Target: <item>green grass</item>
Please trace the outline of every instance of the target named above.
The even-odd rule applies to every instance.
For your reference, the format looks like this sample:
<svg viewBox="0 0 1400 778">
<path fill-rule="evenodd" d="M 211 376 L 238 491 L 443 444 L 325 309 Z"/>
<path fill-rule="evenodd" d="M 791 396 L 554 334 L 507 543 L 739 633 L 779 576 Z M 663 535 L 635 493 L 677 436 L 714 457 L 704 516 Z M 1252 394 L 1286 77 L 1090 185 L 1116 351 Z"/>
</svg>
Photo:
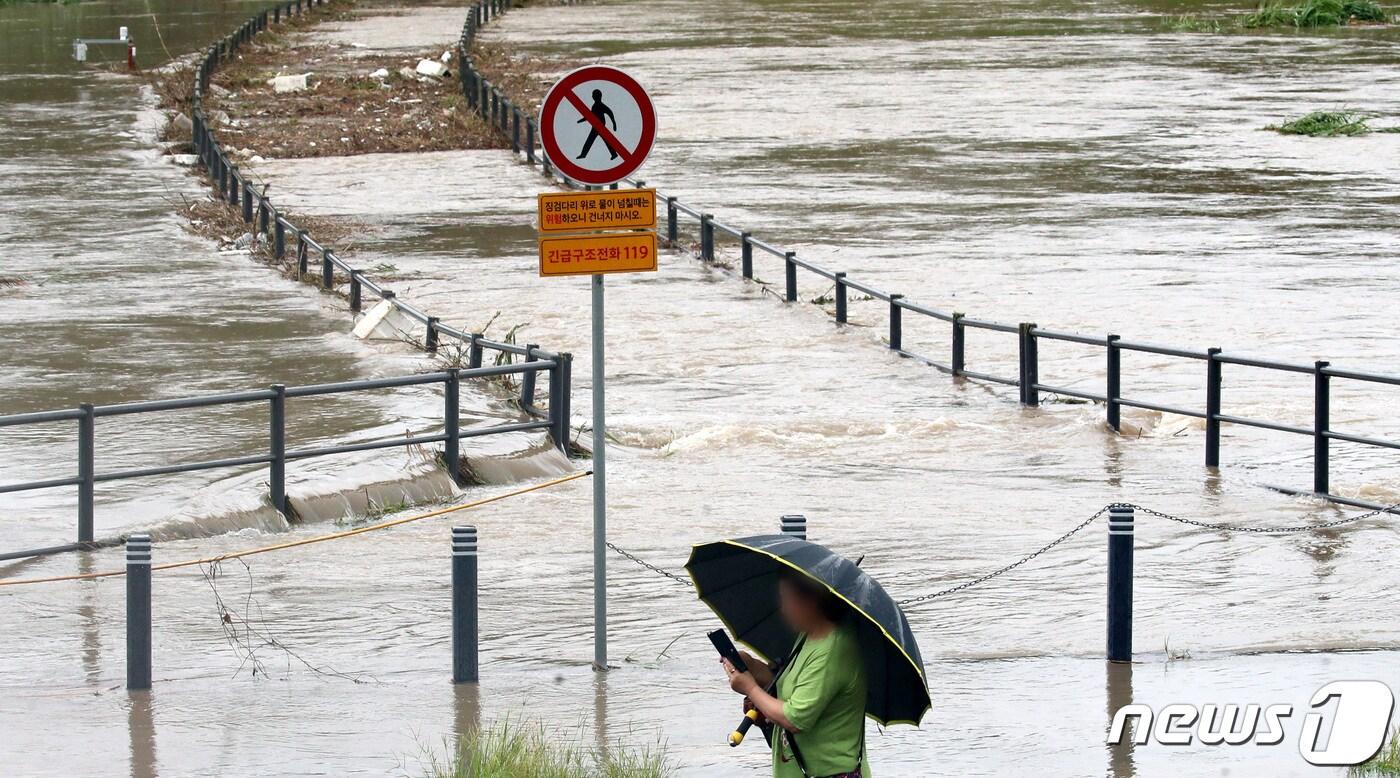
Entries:
<svg viewBox="0 0 1400 778">
<path fill-rule="evenodd" d="M 455 751 L 446 758 L 430 753 L 425 757 L 424 778 L 668 778 L 674 771 L 661 748 L 630 749 L 619 745 L 605 749 L 579 747 L 559 733 L 548 731 L 540 724 L 507 719 L 496 723 L 462 740 Z"/>
<path fill-rule="evenodd" d="M 1217 33 L 1222 31 L 1223 27 L 1221 22 L 1216 19 L 1203 18 L 1193 13 L 1188 13 L 1175 17 L 1169 18 L 1165 25 L 1167 30 L 1175 32 L 1208 32 Z"/>
<path fill-rule="evenodd" d="M 1351 778 L 1384 778 L 1392 776 L 1400 776 L 1400 726 L 1391 732 L 1391 738 L 1388 744 L 1381 749 L 1379 753 L 1370 760 L 1359 765 L 1349 768 L 1347 774 Z"/>
<path fill-rule="evenodd" d="M 1314 28 L 1345 25 L 1354 22 L 1389 22 L 1389 17 L 1384 10 L 1372 0 L 1305 0 L 1295 5 L 1290 5 L 1280 0 L 1264 0 L 1255 11 L 1242 19 L 1242 26 L 1248 28 L 1277 27 Z"/>
<path fill-rule="evenodd" d="M 1285 122 L 1280 125 L 1270 125 L 1265 128 L 1284 134 L 1323 137 L 1354 136 L 1367 134 L 1372 131 L 1365 118 L 1348 111 L 1315 111 L 1300 118 Z"/>
</svg>

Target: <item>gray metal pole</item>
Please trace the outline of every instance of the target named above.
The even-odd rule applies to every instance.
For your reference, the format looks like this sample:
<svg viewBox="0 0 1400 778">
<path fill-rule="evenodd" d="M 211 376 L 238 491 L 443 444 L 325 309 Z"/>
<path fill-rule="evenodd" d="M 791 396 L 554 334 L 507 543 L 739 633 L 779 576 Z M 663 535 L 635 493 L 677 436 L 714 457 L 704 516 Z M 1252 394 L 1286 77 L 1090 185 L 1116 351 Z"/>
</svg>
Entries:
<svg viewBox="0 0 1400 778">
<path fill-rule="evenodd" d="M 604 276 L 599 274 L 592 276 L 591 292 L 592 326 L 593 464 L 593 485 L 594 621 L 594 664 L 597 669 L 607 669 L 606 546 L 606 433 L 604 400 Z"/>
<path fill-rule="evenodd" d="M 78 488 L 78 543 L 90 544 L 94 541 L 95 493 L 95 416 L 93 404 L 80 404 L 82 415 L 79 420 L 78 461 L 78 474 L 80 481 Z"/>
<path fill-rule="evenodd" d="M 801 540 L 807 540 L 807 521 L 804 515 L 783 515 L 780 520 L 780 528 L 781 534 Z"/>
<path fill-rule="evenodd" d="M 1130 662 L 1132 657 L 1133 564 L 1134 542 L 1134 511 L 1130 506 L 1115 506 L 1110 509 L 1108 531 L 1107 660 L 1115 662 Z"/>
<path fill-rule="evenodd" d="M 453 526 L 452 531 L 452 615 L 453 683 L 477 682 L 479 678 L 478 625 L 478 556 L 477 529 L 473 526 Z"/>
<path fill-rule="evenodd" d="M 150 536 L 146 534 L 135 534 L 128 537 L 126 544 L 126 628 L 127 690 L 149 689 L 151 685 L 151 577 L 152 549 Z"/>
</svg>

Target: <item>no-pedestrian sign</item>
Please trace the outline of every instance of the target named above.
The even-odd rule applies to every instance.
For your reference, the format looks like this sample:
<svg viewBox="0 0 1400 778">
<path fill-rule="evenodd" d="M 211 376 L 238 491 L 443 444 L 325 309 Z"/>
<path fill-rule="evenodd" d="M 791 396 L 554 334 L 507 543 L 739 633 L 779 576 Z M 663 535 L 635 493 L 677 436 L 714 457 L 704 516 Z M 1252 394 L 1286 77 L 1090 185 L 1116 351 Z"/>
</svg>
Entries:
<svg viewBox="0 0 1400 778">
<path fill-rule="evenodd" d="M 647 93 L 635 80 L 617 68 L 596 65 L 579 68 L 567 74 L 552 87 L 543 101 L 539 122 L 542 145 L 549 160 L 560 173 L 577 182 L 593 185 L 605 185 L 621 181 L 641 166 L 654 144 L 657 124 L 654 107 Z"/>
</svg>

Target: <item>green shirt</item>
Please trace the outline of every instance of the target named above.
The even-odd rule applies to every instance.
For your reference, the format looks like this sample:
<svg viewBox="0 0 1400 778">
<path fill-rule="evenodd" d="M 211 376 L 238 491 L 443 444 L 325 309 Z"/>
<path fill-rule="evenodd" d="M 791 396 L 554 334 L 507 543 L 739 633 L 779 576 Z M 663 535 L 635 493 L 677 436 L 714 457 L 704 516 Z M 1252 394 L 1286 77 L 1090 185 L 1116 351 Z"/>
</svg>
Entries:
<svg viewBox="0 0 1400 778">
<path fill-rule="evenodd" d="M 860 757 L 863 775 L 869 776 L 868 759 L 862 758 L 867 682 L 855 628 L 850 623 L 844 623 L 824 638 L 807 640 L 789 668 L 778 677 L 777 696 L 783 703 L 783 713 L 799 732 L 795 738 L 811 776 L 826 776 L 853 771 Z M 783 738 L 775 736 L 773 750 L 773 777 L 778 778 L 802 778 L 802 772 Z"/>
</svg>

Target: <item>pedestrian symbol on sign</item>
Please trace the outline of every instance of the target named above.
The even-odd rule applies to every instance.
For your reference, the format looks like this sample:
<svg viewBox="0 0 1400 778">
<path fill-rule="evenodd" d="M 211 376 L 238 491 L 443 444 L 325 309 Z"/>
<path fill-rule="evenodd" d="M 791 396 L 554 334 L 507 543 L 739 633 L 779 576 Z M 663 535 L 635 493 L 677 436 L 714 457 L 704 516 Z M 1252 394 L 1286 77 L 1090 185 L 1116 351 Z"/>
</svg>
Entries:
<svg viewBox="0 0 1400 778">
<path fill-rule="evenodd" d="M 541 141 L 549 161 L 566 177 L 583 184 L 602 185 L 619 182 L 641 166 L 655 140 L 656 116 L 650 98 L 637 82 L 618 69 L 605 66 L 588 66 L 571 72 L 559 80 L 545 97 L 540 116 Z"/>
<path fill-rule="evenodd" d="M 588 109 L 595 118 L 606 126 L 606 119 L 612 119 L 614 133 L 618 129 L 615 116 L 602 100 L 602 91 L 595 88 L 592 92 L 593 105 Z M 575 159 L 583 159 L 587 157 L 594 143 L 599 138 L 597 130 L 591 128 L 582 150 Z M 605 140 L 604 143 L 612 159 L 616 159 L 618 155 L 612 145 Z M 577 123 L 583 123 L 588 122 L 587 115 L 577 119 Z"/>
</svg>

